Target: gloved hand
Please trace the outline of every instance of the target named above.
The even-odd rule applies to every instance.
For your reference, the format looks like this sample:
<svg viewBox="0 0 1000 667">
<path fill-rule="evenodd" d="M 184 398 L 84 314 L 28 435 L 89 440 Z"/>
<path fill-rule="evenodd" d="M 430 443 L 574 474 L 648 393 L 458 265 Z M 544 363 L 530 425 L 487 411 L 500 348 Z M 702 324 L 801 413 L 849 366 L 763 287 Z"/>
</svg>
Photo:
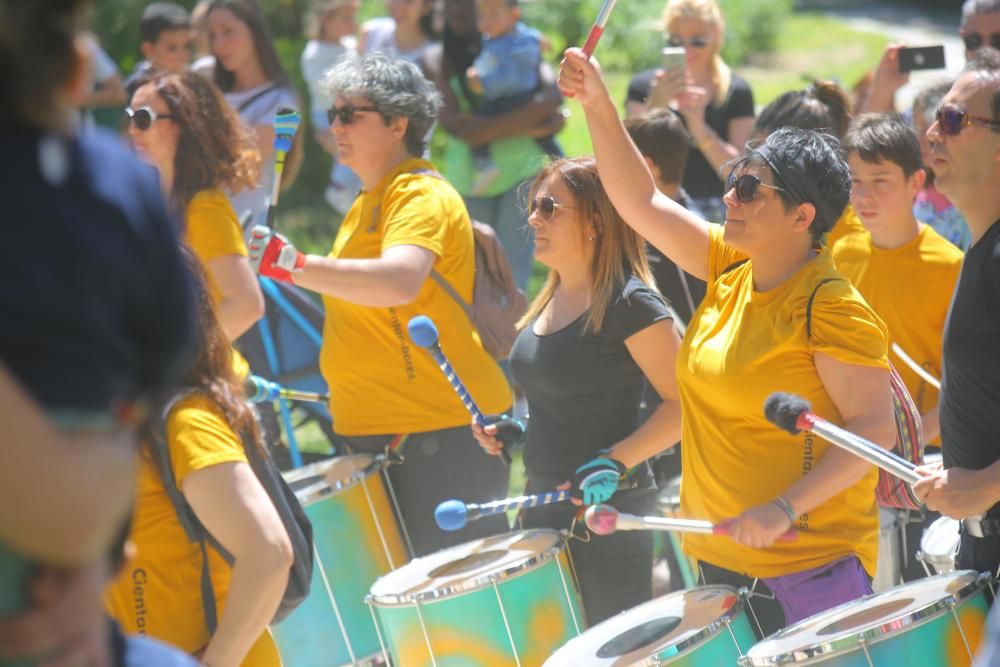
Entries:
<svg viewBox="0 0 1000 667">
<path fill-rule="evenodd" d="M 289 283 L 293 282 L 291 271 L 302 268 L 305 263 L 306 256 L 295 248 L 284 236 L 265 226 L 256 226 L 252 231 L 248 247 L 250 264 L 258 274 Z"/>
<path fill-rule="evenodd" d="M 571 497 L 582 501 L 584 505 L 590 505 L 608 502 L 616 491 L 621 477 L 628 471 L 622 463 L 614 459 L 602 456 L 591 460 L 577 468 L 571 480 Z"/>
</svg>

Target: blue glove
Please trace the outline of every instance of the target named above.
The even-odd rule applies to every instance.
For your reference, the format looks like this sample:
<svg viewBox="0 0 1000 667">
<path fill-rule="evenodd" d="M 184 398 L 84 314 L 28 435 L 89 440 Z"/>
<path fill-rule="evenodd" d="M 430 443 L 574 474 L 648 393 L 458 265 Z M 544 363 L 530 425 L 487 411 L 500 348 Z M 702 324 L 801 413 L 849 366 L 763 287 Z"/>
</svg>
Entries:
<svg viewBox="0 0 1000 667">
<path fill-rule="evenodd" d="M 627 471 L 624 465 L 615 459 L 604 457 L 599 457 L 587 462 L 577 468 L 571 481 L 571 497 L 582 501 L 584 505 L 589 505 L 605 503 L 609 501 L 617 489 L 620 479 Z"/>
</svg>

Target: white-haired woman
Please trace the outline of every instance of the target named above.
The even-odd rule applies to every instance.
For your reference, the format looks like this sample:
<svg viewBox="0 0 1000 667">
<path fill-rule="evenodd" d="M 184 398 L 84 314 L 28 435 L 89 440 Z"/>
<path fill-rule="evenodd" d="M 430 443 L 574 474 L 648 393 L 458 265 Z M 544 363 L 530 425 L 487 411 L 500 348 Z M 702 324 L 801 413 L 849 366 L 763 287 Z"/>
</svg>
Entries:
<svg viewBox="0 0 1000 667">
<path fill-rule="evenodd" d="M 503 463 L 479 450 L 469 433 L 467 413 L 430 356 L 410 343 L 405 330 L 409 319 L 422 314 L 435 320 L 449 358 L 483 412 L 501 414 L 511 407 L 511 391 L 498 364 L 485 350 L 464 310 L 429 274 L 434 270 L 468 302 L 472 300 L 475 258 L 471 222 L 461 197 L 422 157 L 426 135 L 437 115 L 441 96 L 414 65 L 376 52 L 359 60 L 343 62 L 332 70 L 327 81 L 334 104 L 329 113 L 340 160 L 358 174 L 364 188 L 344 219 L 328 256 L 303 255 L 265 228 L 255 228 L 250 247 L 251 260 L 259 263 L 259 273 L 292 282 L 322 295 L 326 313 L 320 368 L 331 389 L 330 407 L 337 433 L 355 450 L 373 452 L 388 449 L 403 453 L 406 463 L 388 470 L 416 556 L 479 536 L 508 530 L 504 517 L 480 520 L 461 531 L 446 534 L 433 523 L 434 507 L 444 499 L 489 500 L 505 496 L 509 477 Z"/>
</svg>

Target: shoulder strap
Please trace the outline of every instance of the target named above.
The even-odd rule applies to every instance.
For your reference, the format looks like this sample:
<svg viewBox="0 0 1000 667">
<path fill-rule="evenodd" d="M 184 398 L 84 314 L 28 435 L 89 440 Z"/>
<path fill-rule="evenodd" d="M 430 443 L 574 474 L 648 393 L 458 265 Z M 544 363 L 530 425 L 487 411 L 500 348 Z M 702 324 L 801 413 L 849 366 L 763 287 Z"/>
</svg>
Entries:
<svg viewBox="0 0 1000 667">
<path fill-rule="evenodd" d="M 202 567 L 200 583 L 206 626 L 210 635 L 214 634 L 218 625 L 218 617 L 215 594 L 211 578 L 206 542 L 211 543 L 229 563 L 233 563 L 232 557 L 212 535 L 208 533 L 197 518 L 184 497 L 178 486 L 173 472 L 167 435 L 167 422 L 170 414 L 177 403 L 195 393 L 194 389 L 185 389 L 172 396 L 161 411 L 158 422 L 152 429 L 152 439 L 151 448 L 155 463 L 167 494 L 175 510 L 175 513 L 189 540 L 199 544 L 202 555 Z"/>
<path fill-rule="evenodd" d="M 275 83 L 270 86 L 258 92 L 242 103 L 237 108 L 237 113 L 241 114 L 256 101 L 265 95 L 275 90 L 279 87 L 277 83 Z"/>
<path fill-rule="evenodd" d="M 807 338 L 811 338 L 811 313 L 813 302 L 820 287 L 829 282 L 840 280 L 840 278 L 827 278 L 820 281 L 816 286 L 810 296 L 807 304 L 806 315 L 806 328 Z"/>
</svg>

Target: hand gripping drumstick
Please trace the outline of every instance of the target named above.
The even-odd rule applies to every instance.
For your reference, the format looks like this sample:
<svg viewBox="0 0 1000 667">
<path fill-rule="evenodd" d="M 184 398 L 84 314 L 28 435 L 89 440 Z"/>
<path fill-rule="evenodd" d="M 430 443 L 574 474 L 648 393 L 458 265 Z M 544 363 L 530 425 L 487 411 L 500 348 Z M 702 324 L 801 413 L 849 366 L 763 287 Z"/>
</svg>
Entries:
<svg viewBox="0 0 1000 667">
<path fill-rule="evenodd" d="M 408 324 L 408 332 L 411 339 L 415 344 L 428 350 L 463 403 L 478 425 L 484 428 L 492 423 L 481 412 L 441 349 L 439 343 L 438 329 L 430 318 L 421 315 L 411 319 Z M 497 438 L 505 447 L 522 442 L 525 433 L 523 425 L 519 421 L 506 419 L 496 422 L 498 427 Z M 505 450 L 499 455 L 508 466 L 511 462 L 509 453 Z"/>
<path fill-rule="evenodd" d="M 562 502 L 570 498 L 570 490 L 561 490 L 546 493 L 510 498 L 481 504 L 467 503 L 457 499 L 447 500 L 440 503 L 435 510 L 435 521 L 442 530 L 451 531 L 459 530 L 465 527 L 469 521 L 473 521 L 486 516 L 504 513 L 510 510 L 516 510 L 526 507 L 532 507 Z"/>
<path fill-rule="evenodd" d="M 248 402 L 255 403 L 270 401 L 275 401 L 281 398 L 288 400 L 323 403 L 328 403 L 330 394 L 326 393 L 311 392 L 284 387 L 276 383 L 255 375 L 248 377 L 245 383 L 245 388 Z"/>
<path fill-rule="evenodd" d="M 673 519 L 657 517 L 641 516 L 621 512 L 608 505 L 593 505 L 585 511 L 585 521 L 588 528 L 597 535 L 609 535 L 621 530 L 647 530 L 722 535 L 727 536 L 731 534 L 730 528 L 723 524 L 714 524 L 706 520 Z M 793 541 L 797 539 L 798 533 L 793 528 L 775 538 L 779 541 Z"/>
<path fill-rule="evenodd" d="M 301 121 L 301 117 L 298 111 L 287 107 L 282 107 L 277 110 L 274 123 L 274 129 L 275 135 L 274 139 L 275 161 L 270 201 L 267 217 L 267 226 L 271 229 L 275 229 L 277 207 L 279 198 L 281 179 L 287 154 L 292 149 L 293 140 Z"/>
<path fill-rule="evenodd" d="M 617 0 L 604 0 L 603 4 L 583 46 L 582 50 L 588 59 L 592 56 L 598 42 L 603 33 L 608 20 Z"/>
<path fill-rule="evenodd" d="M 865 460 L 912 485 L 921 479 L 912 463 L 885 449 L 859 436 L 829 422 L 811 412 L 811 406 L 807 401 L 791 394 L 775 392 L 766 400 L 764 410 L 766 418 L 780 428 L 794 435 L 803 430 L 810 431 Z"/>
</svg>

